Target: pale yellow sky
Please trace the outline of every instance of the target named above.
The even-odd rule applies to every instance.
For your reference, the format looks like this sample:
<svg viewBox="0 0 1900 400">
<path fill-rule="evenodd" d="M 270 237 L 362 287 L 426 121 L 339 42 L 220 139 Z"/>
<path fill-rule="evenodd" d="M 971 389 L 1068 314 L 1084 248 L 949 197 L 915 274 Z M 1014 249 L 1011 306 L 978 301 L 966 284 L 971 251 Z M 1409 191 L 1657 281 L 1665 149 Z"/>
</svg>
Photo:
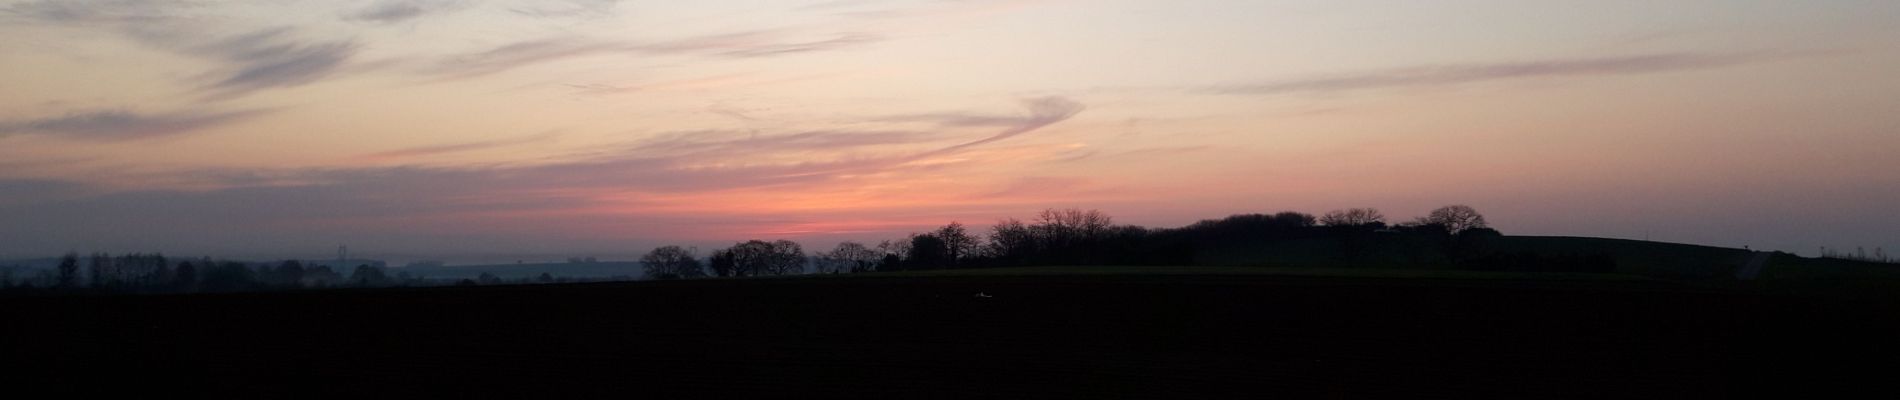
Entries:
<svg viewBox="0 0 1900 400">
<path fill-rule="evenodd" d="M 1630 237 L 1811 252 L 1818 246 L 1900 246 L 1900 156 L 1900 4 L 1883 1 L 1586 1 L 1179 1 L 972 0 L 651 2 L 600 0 L 365 0 L 361 1 L 17 0 L 0 4 L 0 222 L 28 228 L 0 232 L 0 256 L 85 248 L 296 255 L 344 242 L 384 242 L 387 251 L 452 253 L 510 246 L 519 251 L 601 251 L 673 242 L 708 243 L 783 237 L 817 242 L 892 237 L 955 219 L 979 225 L 1049 207 L 1099 207 L 1126 222 L 1168 227 L 1234 213 L 1375 206 L 1401 217 L 1449 203 L 1472 203 L 1508 233 Z"/>
</svg>

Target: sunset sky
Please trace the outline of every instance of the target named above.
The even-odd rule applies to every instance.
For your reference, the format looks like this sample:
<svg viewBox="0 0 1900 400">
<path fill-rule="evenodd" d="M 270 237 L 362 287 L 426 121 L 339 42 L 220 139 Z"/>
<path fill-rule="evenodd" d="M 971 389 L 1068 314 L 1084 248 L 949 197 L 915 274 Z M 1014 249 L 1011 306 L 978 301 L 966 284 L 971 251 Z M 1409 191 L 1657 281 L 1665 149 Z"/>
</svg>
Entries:
<svg viewBox="0 0 1900 400">
<path fill-rule="evenodd" d="M 325 255 L 341 243 L 368 256 L 449 258 L 485 254 L 636 254 L 658 244 L 722 245 L 745 239 L 794 239 L 820 249 L 842 240 L 885 240 L 955 220 L 979 227 L 1049 207 L 1099 208 L 1124 223 L 1167 228 L 1238 213 L 1374 207 L 1401 221 L 1446 204 L 1470 204 L 1507 235 L 1603 236 L 1814 253 L 1819 246 L 1900 249 L 1900 1 L 1404 1 L 843 0 L 829 1 L 391 0 L 0 0 L 0 259 L 48 256 L 69 250 L 278 257 Z"/>
</svg>

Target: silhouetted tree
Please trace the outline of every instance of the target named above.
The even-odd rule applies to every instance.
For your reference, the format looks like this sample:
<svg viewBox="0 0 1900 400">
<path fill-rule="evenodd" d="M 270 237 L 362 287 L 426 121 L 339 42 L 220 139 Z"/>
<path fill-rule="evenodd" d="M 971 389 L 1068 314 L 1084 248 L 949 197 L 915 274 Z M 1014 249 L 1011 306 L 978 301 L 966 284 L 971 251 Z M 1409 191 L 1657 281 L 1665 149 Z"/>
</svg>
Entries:
<svg viewBox="0 0 1900 400">
<path fill-rule="evenodd" d="M 550 273 L 544 272 L 536 277 L 536 282 L 541 283 L 551 283 L 555 282 L 555 279 Z"/>
<path fill-rule="evenodd" d="M 950 266 L 958 265 L 965 258 L 974 256 L 980 245 L 979 239 L 969 234 L 964 226 L 958 222 L 954 221 L 930 233 L 942 242 L 944 253 L 945 265 Z"/>
<path fill-rule="evenodd" d="M 1313 215 L 1304 213 L 1289 211 L 1275 213 L 1272 218 L 1278 225 L 1287 227 L 1302 228 L 1311 227 L 1316 225 L 1316 219 Z"/>
<path fill-rule="evenodd" d="M 201 275 L 200 286 L 204 291 L 230 291 L 250 289 L 257 285 L 256 276 L 253 270 L 242 263 L 226 261 L 218 263 L 213 267 L 211 262 L 206 262 L 207 267 Z"/>
<path fill-rule="evenodd" d="M 846 241 L 838 244 L 833 250 L 821 254 L 813 260 L 818 266 L 819 273 L 828 272 L 832 273 L 843 272 L 859 273 L 875 270 L 881 258 L 880 252 L 856 242 Z"/>
<path fill-rule="evenodd" d="M 1023 265 L 1028 263 L 1029 258 L 1037 253 L 1038 238 L 1035 230 L 1016 219 L 1011 218 L 1000 221 L 992 227 L 984 252 L 986 256 L 994 259 L 1006 265 Z"/>
<path fill-rule="evenodd" d="M 1352 208 L 1344 210 L 1335 210 L 1327 213 L 1318 220 L 1322 225 L 1341 227 L 1360 227 L 1374 225 L 1385 225 L 1385 216 L 1375 208 Z"/>
<path fill-rule="evenodd" d="M 739 277 L 761 275 L 770 263 L 770 259 L 774 250 L 771 243 L 759 240 L 738 243 L 729 249 L 733 260 L 732 276 Z"/>
<path fill-rule="evenodd" d="M 731 276 L 787 275 L 803 273 L 804 266 L 806 259 L 801 246 L 797 243 L 785 240 L 770 242 L 759 240 L 751 240 L 734 245 L 725 251 L 731 260 L 730 268 Z M 715 258 L 714 262 L 724 262 Z"/>
<path fill-rule="evenodd" d="M 483 272 L 477 277 L 477 282 L 482 285 L 498 285 L 504 283 L 502 279 L 497 276 L 487 272 Z"/>
<path fill-rule="evenodd" d="M 807 260 L 800 244 L 787 240 L 772 241 L 772 252 L 765 273 L 771 275 L 787 275 L 802 274 Z"/>
<path fill-rule="evenodd" d="M 835 274 L 844 273 L 849 268 L 846 262 L 838 257 L 834 257 L 830 251 L 812 254 L 809 258 L 809 262 L 814 272 L 821 274 Z"/>
<path fill-rule="evenodd" d="M 385 269 L 366 264 L 362 264 L 354 268 L 348 280 L 353 285 L 361 287 L 378 287 L 390 284 L 390 278 L 384 270 Z"/>
<path fill-rule="evenodd" d="M 1038 215 L 1038 236 L 1042 238 L 1045 248 L 1071 248 L 1075 245 L 1103 236 L 1113 225 L 1112 218 L 1097 210 L 1083 210 L 1071 208 L 1062 210 L 1046 209 Z"/>
<path fill-rule="evenodd" d="M 935 235 L 916 235 L 911 238 L 910 252 L 904 259 L 905 268 L 909 270 L 937 269 L 947 267 L 951 261 L 948 248 L 943 239 Z"/>
<path fill-rule="evenodd" d="M 90 287 L 97 289 L 107 288 L 110 283 L 110 279 L 116 274 L 112 265 L 112 259 L 108 254 L 100 252 L 95 252 L 89 257 L 88 264 L 88 270 L 90 281 Z"/>
<path fill-rule="evenodd" d="M 909 253 L 910 239 L 908 236 L 894 240 L 883 240 L 875 247 L 880 252 L 887 255 L 897 255 L 900 259 Z"/>
<path fill-rule="evenodd" d="M 1496 230 L 1489 228 L 1471 228 L 1462 231 L 1452 237 L 1446 250 L 1446 257 L 1455 263 L 1463 263 L 1487 257 L 1497 251 L 1502 235 Z"/>
<path fill-rule="evenodd" d="M 674 279 L 703 277 L 705 274 L 701 264 L 694 250 L 675 246 L 665 246 L 654 249 L 639 259 L 645 269 L 646 277 L 650 279 Z"/>
<path fill-rule="evenodd" d="M 735 255 L 730 249 L 717 249 L 710 254 L 708 262 L 709 266 L 718 277 L 730 277 L 737 276 L 737 267 Z"/>
<path fill-rule="evenodd" d="M 296 260 L 285 260 L 279 264 L 279 266 L 271 271 L 267 279 L 263 279 L 266 283 L 279 286 L 295 288 L 301 287 L 305 272 L 304 267 L 300 261 Z"/>
<path fill-rule="evenodd" d="M 182 261 L 175 270 L 169 285 L 173 291 L 188 292 L 195 290 L 198 279 L 196 265 L 190 261 Z"/>
<path fill-rule="evenodd" d="M 1471 207 L 1463 205 L 1450 205 L 1433 210 L 1430 214 L 1419 221 L 1423 225 L 1437 225 L 1445 229 L 1447 233 L 1456 234 L 1468 229 L 1489 227 L 1484 217 Z"/>
<path fill-rule="evenodd" d="M 336 272 L 328 265 L 317 265 L 306 270 L 300 282 L 304 286 L 321 288 L 331 286 L 343 282 L 345 278 L 340 273 Z"/>
<path fill-rule="evenodd" d="M 57 267 L 57 277 L 54 286 L 61 289 L 69 289 L 76 288 L 79 283 L 79 275 L 78 254 L 75 252 L 68 252 L 62 256 Z"/>
<path fill-rule="evenodd" d="M 117 279 L 119 286 L 131 290 L 144 290 L 160 286 L 170 279 L 169 260 L 160 253 L 130 253 L 118 257 L 113 261 L 119 275 Z"/>
</svg>

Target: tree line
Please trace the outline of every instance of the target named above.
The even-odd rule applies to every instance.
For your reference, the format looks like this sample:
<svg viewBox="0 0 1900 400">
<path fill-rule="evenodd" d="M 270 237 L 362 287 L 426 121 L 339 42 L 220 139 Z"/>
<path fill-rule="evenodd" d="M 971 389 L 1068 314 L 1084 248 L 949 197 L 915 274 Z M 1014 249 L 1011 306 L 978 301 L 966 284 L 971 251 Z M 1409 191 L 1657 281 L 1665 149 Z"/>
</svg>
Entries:
<svg viewBox="0 0 1900 400">
<path fill-rule="evenodd" d="M 1099 265 L 1283 265 L 1286 260 L 1333 265 L 1422 266 L 1490 270 L 1521 269 L 1609 272 L 1615 263 L 1603 255 L 1557 256 L 1498 251 L 1498 234 L 1475 209 L 1460 204 L 1438 208 L 1424 216 L 1392 225 L 1377 208 L 1339 209 L 1319 215 L 1290 211 L 1267 214 L 1242 214 L 1200 221 L 1180 228 L 1152 228 L 1118 223 L 1100 210 L 1046 209 L 1027 220 L 1008 218 L 977 230 L 955 221 L 934 229 L 872 243 L 845 241 L 825 251 L 808 252 L 801 244 L 788 240 L 747 240 L 700 255 L 696 248 L 677 246 L 656 247 L 639 259 L 647 279 L 716 278 L 1027 266 Z M 22 291 L 137 293 L 202 292 L 320 288 L 511 284 L 627 280 L 633 277 L 579 279 L 548 275 L 509 281 L 488 273 L 476 278 L 443 282 L 363 264 L 344 271 L 294 260 L 261 264 L 205 259 L 174 261 L 159 253 L 95 254 L 84 257 L 70 252 L 60 258 L 57 268 L 28 277 L 14 277 L 11 270 L 0 271 L 0 288 Z"/>
<path fill-rule="evenodd" d="M 31 276 L 14 276 L 14 270 L 0 271 L 0 289 L 22 292 L 164 293 L 215 292 L 320 288 L 408 286 L 426 284 L 424 279 L 401 273 L 391 275 L 383 266 L 359 265 L 343 272 L 326 265 L 307 265 L 297 260 L 286 260 L 279 263 L 251 263 L 205 258 L 199 259 L 173 260 L 160 253 L 131 253 L 114 256 L 107 253 L 92 253 L 83 257 L 78 252 L 68 252 L 59 258 L 56 266 Z"/>
<path fill-rule="evenodd" d="M 1319 215 L 1288 211 L 1271 214 L 1245 214 L 1200 221 L 1181 228 L 1153 228 L 1115 223 L 1113 218 L 1099 210 L 1045 209 L 1030 220 L 1003 219 L 980 233 L 955 220 L 938 228 L 872 244 L 845 240 L 829 250 L 807 254 L 799 244 L 788 240 L 750 240 L 711 251 L 702 263 L 695 248 L 663 245 L 640 258 L 649 279 L 791 275 L 813 272 L 826 274 L 992 267 L 1077 265 L 1190 265 L 1247 263 L 1219 259 L 1223 251 L 1294 241 L 1321 242 L 1329 262 L 1371 261 L 1379 264 L 1452 265 L 1476 269 L 1507 269 L 1511 265 L 1554 261 L 1536 259 L 1537 255 L 1497 253 L 1495 243 L 1500 235 L 1475 208 L 1452 204 L 1405 222 L 1389 224 L 1383 212 L 1373 208 L 1339 209 Z M 1589 266 L 1562 267 L 1566 270 L 1605 270 L 1604 262 L 1583 262 Z"/>
</svg>

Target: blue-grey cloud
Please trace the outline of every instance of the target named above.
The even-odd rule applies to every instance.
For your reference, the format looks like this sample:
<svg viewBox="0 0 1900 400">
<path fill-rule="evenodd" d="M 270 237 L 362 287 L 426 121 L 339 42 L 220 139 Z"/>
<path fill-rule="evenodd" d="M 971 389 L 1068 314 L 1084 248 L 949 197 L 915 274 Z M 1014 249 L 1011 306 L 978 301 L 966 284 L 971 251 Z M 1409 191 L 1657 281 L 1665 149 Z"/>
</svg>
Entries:
<svg viewBox="0 0 1900 400">
<path fill-rule="evenodd" d="M 42 179 L 14 179 L 0 178 L 0 206 L 13 206 L 64 199 L 87 194 L 88 189 L 85 185 L 73 182 Z M 6 166 L 1 162 L 0 166 Z"/>
<path fill-rule="evenodd" d="M 610 15 L 620 0 L 569 0 L 555 1 L 535 0 L 523 5 L 509 8 L 514 13 L 525 16 L 541 18 L 565 18 Z"/>
<path fill-rule="evenodd" d="M 410 20 L 431 14 L 446 13 L 466 8 L 470 3 L 464 0 L 381 0 L 364 8 L 347 13 L 343 16 L 344 20 L 384 24 L 401 22 Z"/>
<path fill-rule="evenodd" d="M 532 144 L 539 144 L 554 141 L 559 135 L 558 131 L 525 137 L 439 145 L 414 147 L 381 152 L 363 155 L 357 158 L 371 160 L 390 160 L 430 156 L 489 149 Z"/>
<path fill-rule="evenodd" d="M 479 52 L 452 56 L 440 60 L 428 72 L 452 78 L 472 78 L 506 71 L 531 65 L 587 56 L 606 55 L 689 55 L 757 58 L 837 50 L 882 41 L 882 37 L 874 34 L 853 32 L 841 33 L 827 39 L 798 42 L 782 30 L 757 30 L 743 32 L 698 36 L 672 40 L 642 43 L 597 40 L 574 36 L 566 36 L 515 42 Z"/>
<path fill-rule="evenodd" d="M 179 11 L 200 8 L 202 2 L 186 0 L 42 0 L 17 4 L 1 9 L 5 15 L 24 22 L 93 28 L 118 34 L 137 43 L 160 50 L 214 61 L 221 64 L 187 82 L 212 98 L 230 98 L 266 89 L 300 86 L 320 81 L 343 70 L 362 47 L 353 40 L 310 40 L 298 37 L 297 30 L 285 27 L 260 29 L 236 35 L 224 35 L 220 30 L 228 28 L 206 23 L 206 19 L 183 14 Z"/>
<path fill-rule="evenodd" d="M 1482 64 L 1421 66 L 1363 73 L 1210 88 L 1210 92 L 1222 94 L 1253 95 L 1334 92 L 1400 87 L 1449 85 L 1500 80 L 1561 76 L 1622 75 L 1705 69 L 1733 66 L 1772 59 L 1771 55 L 1753 54 L 1664 53 L 1632 56 Z"/>
<path fill-rule="evenodd" d="M 214 72 L 216 79 L 202 88 L 216 97 L 229 97 L 265 89 L 300 86 L 318 81 L 338 73 L 361 48 L 353 40 L 314 42 L 295 39 L 287 27 L 260 30 L 193 45 L 183 49 L 187 53 L 226 62 L 229 66 L 224 70 Z"/>
<path fill-rule="evenodd" d="M 0 122 L 0 137 L 19 135 L 41 135 L 83 140 L 106 141 L 143 139 L 184 134 L 215 126 L 239 121 L 266 113 L 266 110 L 248 110 L 221 112 L 179 112 L 149 115 L 125 110 L 103 110 L 71 113 L 62 116 L 22 121 Z"/>
<path fill-rule="evenodd" d="M 67 24 L 85 24 L 135 22 L 146 21 L 168 15 L 170 10 L 196 5 L 198 1 L 182 0 L 38 0 L 16 3 L 0 10 L 12 17 L 33 21 Z"/>
</svg>

